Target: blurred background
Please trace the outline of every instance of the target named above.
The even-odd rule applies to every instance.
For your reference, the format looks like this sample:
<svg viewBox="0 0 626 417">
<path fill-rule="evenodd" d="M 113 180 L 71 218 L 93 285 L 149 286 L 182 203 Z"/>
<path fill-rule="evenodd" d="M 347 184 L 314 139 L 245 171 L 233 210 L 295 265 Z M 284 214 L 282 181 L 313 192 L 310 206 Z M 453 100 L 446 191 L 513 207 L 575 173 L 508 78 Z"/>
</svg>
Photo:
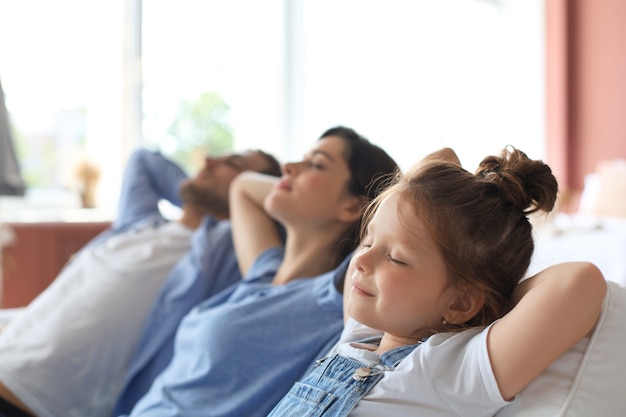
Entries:
<svg viewBox="0 0 626 417">
<path fill-rule="evenodd" d="M 115 215 L 123 169 L 130 153 L 139 146 L 158 150 L 178 161 L 193 175 L 206 155 L 260 147 L 287 161 L 301 158 L 325 129 L 340 124 L 352 127 L 388 151 L 404 170 L 427 154 L 446 145 L 455 148 L 467 170 L 473 171 L 481 158 L 511 144 L 548 163 L 559 181 L 559 199 L 554 214 L 536 226 L 565 237 L 563 230 L 601 232 L 594 215 L 626 217 L 626 48 L 626 0 L 62 0 L 0 0 L 0 308 L 24 306 L 49 284 L 78 249 L 108 226 Z M 614 268 L 606 274 L 623 277 L 624 267 L 608 248 L 623 250 L 623 222 L 617 222 L 617 240 L 598 245 L 598 251 L 587 251 L 591 237 L 583 233 L 569 245 L 555 239 L 549 261 L 569 255 L 573 246 Z M 166 216 L 177 217 L 178 211 L 163 204 Z"/>
<path fill-rule="evenodd" d="M 324 130 L 336 124 L 348 125 L 385 148 L 405 169 L 428 152 L 443 146 L 454 146 L 467 169 L 473 170 L 481 158 L 511 143 L 536 158 L 545 158 L 545 1 L 541 0 L 153 0 L 0 0 L 0 76 L 19 167 L 26 187 L 23 197 L 0 197 L 0 208 L 5 216 L 16 211 L 41 218 L 45 209 L 88 207 L 108 218 L 113 215 L 125 160 L 134 147 L 146 146 L 176 158 L 193 174 L 205 154 L 259 147 L 275 153 L 283 161 L 300 158 Z"/>
<path fill-rule="evenodd" d="M 0 80 L 6 109 L 4 135 L 11 137 L 11 152 L 2 147 L 2 172 L 19 168 L 18 196 L 0 197 L 0 221 L 16 216 L 37 219 L 52 211 L 89 207 L 88 218 L 113 217 L 123 168 L 130 151 L 140 146 L 157 149 L 181 162 L 193 174 L 205 155 L 262 146 L 284 161 L 300 158 L 324 130 L 338 124 L 349 125 L 386 149 L 405 169 L 430 151 L 449 145 L 457 150 L 465 167 L 472 171 L 483 157 L 511 143 L 535 158 L 545 159 L 553 168 L 564 192 L 582 190 L 583 177 L 602 159 L 626 156 L 626 128 L 621 111 L 626 104 L 626 54 L 621 46 L 626 39 L 626 3 L 621 0 L 263 0 L 19 0 L 0 0 Z"/>
</svg>

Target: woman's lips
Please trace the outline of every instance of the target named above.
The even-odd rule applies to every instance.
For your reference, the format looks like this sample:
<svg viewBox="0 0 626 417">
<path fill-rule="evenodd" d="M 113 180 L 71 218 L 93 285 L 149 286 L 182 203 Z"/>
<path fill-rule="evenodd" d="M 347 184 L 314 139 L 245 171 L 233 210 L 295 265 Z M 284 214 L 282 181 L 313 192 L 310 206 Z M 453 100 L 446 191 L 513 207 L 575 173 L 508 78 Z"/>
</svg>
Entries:
<svg viewBox="0 0 626 417">
<path fill-rule="evenodd" d="M 276 188 L 280 190 L 284 190 L 289 191 L 291 190 L 291 186 L 288 180 L 284 179 L 282 179 L 277 183 Z"/>
</svg>

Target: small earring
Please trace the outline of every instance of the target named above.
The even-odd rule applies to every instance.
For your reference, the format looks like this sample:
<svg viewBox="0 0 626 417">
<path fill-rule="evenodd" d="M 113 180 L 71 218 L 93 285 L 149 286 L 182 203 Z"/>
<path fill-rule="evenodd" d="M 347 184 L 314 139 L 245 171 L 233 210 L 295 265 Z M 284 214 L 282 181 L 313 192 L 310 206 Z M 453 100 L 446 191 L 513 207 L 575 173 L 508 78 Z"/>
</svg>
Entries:
<svg viewBox="0 0 626 417">
<path fill-rule="evenodd" d="M 443 327 L 444 326 L 448 325 L 448 323 L 445 318 L 444 318 L 442 322 Z"/>
</svg>

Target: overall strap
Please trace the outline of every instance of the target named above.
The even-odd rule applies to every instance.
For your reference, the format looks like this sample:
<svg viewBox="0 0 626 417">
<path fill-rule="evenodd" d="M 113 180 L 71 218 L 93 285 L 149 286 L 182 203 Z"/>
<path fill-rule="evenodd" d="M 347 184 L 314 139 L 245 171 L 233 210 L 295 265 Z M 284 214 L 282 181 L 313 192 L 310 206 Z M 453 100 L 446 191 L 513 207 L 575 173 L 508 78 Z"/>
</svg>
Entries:
<svg viewBox="0 0 626 417">
<path fill-rule="evenodd" d="M 356 365 L 350 378 L 349 379 L 353 381 L 346 381 L 346 384 L 351 384 L 352 388 L 342 394 L 342 398 L 334 404 L 329 410 L 329 416 L 336 417 L 344 417 L 349 415 L 356 405 L 382 378 L 386 371 L 393 371 L 400 362 L 411 352 L 420 345 L 411 345 L 403 346 L 389 351 L 380 356 L 378 362 L 364 366 L 353 361 Z M 346 358 L 341 358 L 346 361 L 351 361 Z"/>
<path fill-rule="evenodd" d="M 365 362 L 335 353 L 320 360 L 316 364 L 312 372 L 296 383 L 271 412 L 268 417 L 303 415 L 311 417 L 345 417 L 351 412 L 359 401 L 379 382 L 386 372 L 392 372 L 405 357 L 420 345 L 419 344 L 399 347 L 386 352 L 379 357 L 372 355 L 376 362 L 363 365 Z M 378 345 L 377 341 L 367 341 L 363 340 L 358 343 L 372 343 Z"/>
</svg>

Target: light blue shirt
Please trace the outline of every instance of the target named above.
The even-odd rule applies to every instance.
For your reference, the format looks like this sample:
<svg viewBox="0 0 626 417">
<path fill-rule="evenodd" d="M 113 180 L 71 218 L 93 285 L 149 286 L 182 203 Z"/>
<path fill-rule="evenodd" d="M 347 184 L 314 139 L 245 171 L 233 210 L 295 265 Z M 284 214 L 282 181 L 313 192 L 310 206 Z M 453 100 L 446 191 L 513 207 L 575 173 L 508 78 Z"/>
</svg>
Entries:
<svg viewBox="0 0 626 417">
<path fill-rule="evenodd" d="M 189 252 L 179 261 L 169 275 L 160 292 L 149 315 L 132 361 L 121 393 L 114 408 L 113 416 L 128 413 L 140 398 L 147 392 L 155 378 L 169 363 L 172 357 L 175 334 L 181 319 L 192 307 L 241 279 L 232 244 L 230 221 L 215 222 L 212 218 L 207 217 L 199 229 L 194 232 Z"/>
<path fill-rule="evenodd" d="M 114 407 L 113 416 L 129 412 L 138 400 L 145 394 L 155 378 L 170 362 L 176 330 L 181 319 L 192 307 L 241 279 L 232 243 L 230 222 L 217 220 L 206 215 L 201 225 L 193 234 L 190 249 L 173 268 L 158 295 L 147 319 L 128 371 L 123 388 Z M 155 152 L 141 149 L 131 155 L 125 171 L 117 218 L 110 230 L 103 232 L 95 241 L 104 239 L 113 234 L 148 223 L 160 223 L 166 221 L 158 209 L 159 200 L 164 199 L 177 206 L 182 204 L 179 195 L 180 185 L 188 177 L 179 166 Z"/>
<path fill-rule="evenodd" d="M 273 248 L 263 253 L 255 263 L 246 279 L 197 306 L 182 320 L 176 337 L 172 362 L 156 380 L 147 394 L 132 411 L 131 416 L 163 417 L 168 416 L 224 416 L 239 417 L 265 416 L 317 358 L 322 357 L 338 339 L 343 326 L 342 295 L 338 290 L 347 267 L 348 258 L 334 270 L 317 277 L 294 280 L 285 285 L 275 286 L 271 282 L 284 256 L 283 248 Z"/>
<path fill-rule="evenodd" d="M 187 174 L 176 164 L 164 157 L 160 153 L 142 149 L 138 149 L 132 153 L 125 168 L 118 205 L 117 216 L 110 229 L 104 232 L 94 240 L 96 242 L 112 234 L 118 233 L 131 227 L 136 227 L 148 223 L 158 223 L 166 221 L 159 210 L 159 200 L 166 200 L 179 208 L 182 204 L 179 194 L 181 183 L 188 178 Z"/>
</svg>

